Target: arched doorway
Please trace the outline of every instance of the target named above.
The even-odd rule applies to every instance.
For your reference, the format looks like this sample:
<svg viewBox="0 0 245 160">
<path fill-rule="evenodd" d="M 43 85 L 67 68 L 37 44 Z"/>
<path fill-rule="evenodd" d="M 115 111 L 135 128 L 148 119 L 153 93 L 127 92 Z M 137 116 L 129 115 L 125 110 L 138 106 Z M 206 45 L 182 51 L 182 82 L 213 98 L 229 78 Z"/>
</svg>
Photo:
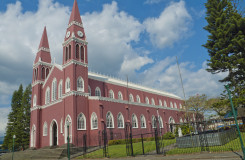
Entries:
<svg viewBox="0 0 245 160">
<path fill-rule="evenodd" d="M 50 127 L 50 146 L 57 146 L 58 144 L 58 125 L 56 120 L 55 119 L 51 122 Z"/>
</svg>

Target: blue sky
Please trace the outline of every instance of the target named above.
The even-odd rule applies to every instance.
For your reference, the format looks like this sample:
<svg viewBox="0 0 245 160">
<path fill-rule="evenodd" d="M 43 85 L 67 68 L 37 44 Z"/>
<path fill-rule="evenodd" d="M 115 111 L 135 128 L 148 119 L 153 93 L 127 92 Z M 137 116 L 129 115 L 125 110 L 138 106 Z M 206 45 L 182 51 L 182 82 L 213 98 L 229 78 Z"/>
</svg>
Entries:
<svg viewBox="0 0 245 160">
<path fill-rule="evenodd" d="M 205 48 L 200 46 L 206 42 L 208 33 L 202 28 L 207 24 L 205 20 L 205 1 L 199 0 L 134 0 L 136 1 L 128 0 L 114 1 L 108 0 L 77 0 L 80 12 L 85 29 L 88 45 L 89 66 L 90 70 L 125 79 L 127 74 L 130 81 L 176 94 L 183 97 L 180 81 L 175 58 L 177 55 L 179 61 L 186 93 L 187 97 L 197 94 L 206 94 L 210 97 L 214 97 L 219 96 L 223 89 L 223 85 L 217 81 L 223 78 L 225 74 L 212 75 L 206 71 L 206 61 L 209 57 Z M 5 0 L 0 0 L 0 75 L 0 136 L 3 135 L 5 126 L 7 122 L 7 115 L 10 110 L 11 96 L 21 83 L 25 86 L 31 82 L 32 76 L 32 67 L 41 37 L 44 26 L 46 26 L 47 30 L 51 55 L 53 62 L 61 64 L 62 58 L 62 45 L 73 2 L 73 0 Z M 243 1 L 240 6 L 245 6 Z"/>
</svg>

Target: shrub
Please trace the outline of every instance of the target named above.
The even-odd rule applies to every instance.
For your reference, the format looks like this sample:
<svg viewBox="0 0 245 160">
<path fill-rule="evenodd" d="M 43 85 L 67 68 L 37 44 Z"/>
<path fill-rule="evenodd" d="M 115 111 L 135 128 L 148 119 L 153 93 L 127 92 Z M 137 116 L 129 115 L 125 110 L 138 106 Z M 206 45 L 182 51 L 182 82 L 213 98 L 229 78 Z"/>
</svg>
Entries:
<svg viewBox="0 0 245 160">
<path fill-rule="evenodd" d="M 239 128 L 241 132 L 245 132 L 245 124 L 241 125 L 240 124 Z"/>
<path fill-rule="evenodd" d="M 175 135 L 171 132 L 167 132 L 167 133 L 163 135 L 163 139 L 174 139 L 175 137 Z"/>
</svg>

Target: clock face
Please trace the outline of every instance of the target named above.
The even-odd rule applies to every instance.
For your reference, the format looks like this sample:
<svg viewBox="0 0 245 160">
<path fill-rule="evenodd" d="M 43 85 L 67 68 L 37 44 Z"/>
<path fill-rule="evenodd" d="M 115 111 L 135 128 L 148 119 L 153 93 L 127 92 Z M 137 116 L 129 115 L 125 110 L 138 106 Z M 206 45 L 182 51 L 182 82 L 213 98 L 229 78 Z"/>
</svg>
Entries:
<svg viewBox="0 0 245 160">
<path fill-rule="evenodd" d="M 79 31 L 77 32 L 78 36 L 82 38 L 83 36 L 83 32 L 81 31 Z"/>
<path fill-rule="evenodd" d="M 66 36 L 67 39 L 70 35 L 70 31 L 67 31 Z"/>
</svg>

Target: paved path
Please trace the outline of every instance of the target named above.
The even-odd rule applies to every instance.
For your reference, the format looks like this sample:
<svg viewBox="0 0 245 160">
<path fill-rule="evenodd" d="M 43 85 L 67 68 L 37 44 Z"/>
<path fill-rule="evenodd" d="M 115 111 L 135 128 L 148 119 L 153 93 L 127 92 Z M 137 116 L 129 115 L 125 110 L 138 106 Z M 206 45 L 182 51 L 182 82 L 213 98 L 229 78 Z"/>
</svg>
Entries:
<svg viewBox="0 0 245 160">
<path fill-rule="evenodd" d="M 160 155 L 151 155 L 143 156 L 129 157 L 113 159 L 111 158 L 105 158 L 103 159 L 112 160 L 242 160 L 242 156 L 243 156 L 242 152 L 226 152 L 222 153 L 205 153 L 193 154 L 187 155 L 189 154 L 181 155 L 166 156 Z M 71 159 L 74 160 L 76 159 Z"/>
</svg>

